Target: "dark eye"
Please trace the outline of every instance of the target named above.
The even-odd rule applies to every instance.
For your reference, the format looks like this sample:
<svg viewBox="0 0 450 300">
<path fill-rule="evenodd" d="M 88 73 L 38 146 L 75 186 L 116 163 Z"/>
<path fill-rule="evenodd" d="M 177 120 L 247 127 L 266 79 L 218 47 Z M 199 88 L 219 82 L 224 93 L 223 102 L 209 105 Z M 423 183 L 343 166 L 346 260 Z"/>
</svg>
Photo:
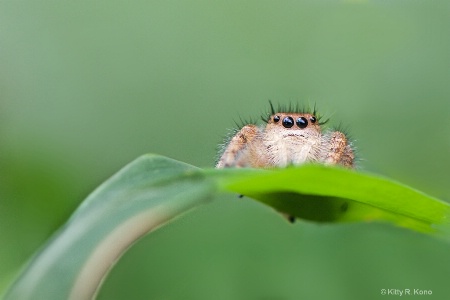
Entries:
<svg viewBox="0 0 450 300">
<path fill-rule="evenodd" d="M 283 126 L 286 128 L 290 128 L 294 125 L 294 121 L 292 117 L 285 117 L 282 122 Z"/>
<path fill-rule="evenodd" d="M 281 118 L 277 115 L 273 117 L 273 119 L 275 123 L 279 121 L 280 119 Z"/>
<path fill-rule="evenodd" d="M 315 123 L 317 119 L 315 118 L 317 117 L 311 116 L 310 119 L 311 123 Z"/>
<path fill-rule="evenodd" d="M 296 123 L 298 127 L 303 128 L 307 127 L 308 123 L 307 119 L 303 117 L 299 117 L 296 122 Z"/>
</svg>

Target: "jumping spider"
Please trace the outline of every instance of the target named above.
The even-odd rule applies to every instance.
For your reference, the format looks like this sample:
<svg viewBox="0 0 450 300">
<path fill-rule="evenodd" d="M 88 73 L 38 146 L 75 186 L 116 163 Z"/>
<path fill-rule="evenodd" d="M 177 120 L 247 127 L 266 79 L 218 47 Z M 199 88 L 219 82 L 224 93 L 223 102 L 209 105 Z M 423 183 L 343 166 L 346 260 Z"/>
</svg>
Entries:
<svg viewBox="0 0 450 300">
<path fill-rule="evenodd" d="M 264 127 L 253 124 L 248 124 L 242 127 L 229 141 L 225 147 L 215 168 L 240 167 L 265 168 L 276 167 L 284 167 L 288 165 L 300 165 L 307 162 L 314 162 L 329 165 L 339 165 L 349 168 L 354 168 L 354 153 L 352 145 L 348 140 L 345 134 L 339 131 L 322 131 L 322 125 L 327 122 L 321 122 L 315 110 L 311 112 L 295 109 L 287 109 L 279 107 L 276 112 L 270 101 L 271 112 L 269 116 L 262 119 L 267 123 Z"/>
</svg>

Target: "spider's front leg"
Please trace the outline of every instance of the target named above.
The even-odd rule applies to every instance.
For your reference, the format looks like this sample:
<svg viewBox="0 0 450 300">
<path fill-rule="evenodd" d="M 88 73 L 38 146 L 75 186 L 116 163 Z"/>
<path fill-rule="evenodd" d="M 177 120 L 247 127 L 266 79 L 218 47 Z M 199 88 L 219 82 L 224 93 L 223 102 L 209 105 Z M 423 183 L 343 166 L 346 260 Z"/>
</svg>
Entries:
<svg viewBox="0 0 450 300">
<path fill-rule="evenodd" d="M 321 148 L 321 160 L 324 164 L 333 165 L 341 165 L 347 168 L 354 168 L 354 155 L 352 147 L 347 138 L 342 132 L 336 131 L 325 135 L 325 138 Z"/>
<path fill-rule="evenodd" d="M 259 128 L 255 125 L 251 124 L 245 126 L 234 135 L 226 146 L 226 147 L 217 164 L 216 163 L 216 168 L 237 167 L 241 167 L 245 166 L 246 160 L 240 157 L 243 153 L 248 145 L 252 142 L 259 132 Z"/>
</svg>

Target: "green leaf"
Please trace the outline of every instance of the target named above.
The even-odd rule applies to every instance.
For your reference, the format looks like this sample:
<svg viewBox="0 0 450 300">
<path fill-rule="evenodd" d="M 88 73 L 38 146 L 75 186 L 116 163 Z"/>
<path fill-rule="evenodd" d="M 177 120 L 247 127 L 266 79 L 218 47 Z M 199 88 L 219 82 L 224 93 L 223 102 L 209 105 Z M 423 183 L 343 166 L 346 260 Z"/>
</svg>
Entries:
<svg viewBox="0 0 450 300">
<path fill-rule="evenodd" d="M 65 225 L 32 260 L 8 292 L 5 299 L 91 299 L 102 279 L 120 255 L 142 236 L 173 218 L 197 205 L 204 203 L 212 197 L 213 186 L 197 168 L 159 156 L 146 155 L 131 163 L 99 187 L 84 201 Z"/>
<path fill-rule="evenodd" d="M 253 198 L 289 215 L 320 222 L 381 221 L 388 222 L 422 232 L 444 234 L 449 226 L 450 205 L 408 187 L 384 178 L 345 169 L 315 165 L 266 170 L 260 169 L 214 169 L 204 170 L 160 156 L 146 155 L 128 165 L 94 191 L 80 206 L 68 221 L 30 262 L 8 292 L 5 299 L 90 299 L 94 296 L 104 277 L 120 255 L 142 236 L 188 210 L 207 201 L 219 192 L 233 192 Z"/>
<path fill-rule="evenodd" d="M 386 221 L 404 227 L 423 232 L 447 232 L 450 221 L 450 205 L 411 188 L 387 179 L 372 175 L 341 168 L 310 164 L 299 167 L 291 167 L 283 169 L 262 170 L 248 169 L 233 169 L 209 171 L 210 176 L 215 177 L 221 190 L 235 192 L 253 198 L 273 207 L 282 212 L 305 219 L 324 222 L 373 221 Z"/>
</svg>

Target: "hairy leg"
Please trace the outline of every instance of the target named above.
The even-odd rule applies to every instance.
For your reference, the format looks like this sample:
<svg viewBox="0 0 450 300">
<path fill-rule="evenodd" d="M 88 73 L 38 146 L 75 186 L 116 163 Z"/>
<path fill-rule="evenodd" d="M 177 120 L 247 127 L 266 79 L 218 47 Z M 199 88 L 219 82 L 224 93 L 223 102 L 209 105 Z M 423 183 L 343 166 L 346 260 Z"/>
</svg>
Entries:
<svg viewBox="0 0 450 300">
<path fill-rule="evenodd" d="M 329 134 L 325 141 L 322 145 L 321 153 L 321 157 L 320 161 L 324 163 L 324 164 L 333 165 L 339 164 L 345 167 L 351 168 L 353 167 L 354 157 L 353 151 L 346 137 L 342 132 L 336 131 Z"/>
<path fill-rule="evenodd" d="M 238 167 L 242 167 L 238 162 L 238 157 L 251 141 L 256 137 L 259 132 L 259 128 L 255 125 L 246 125 L 233 136 L 226 147 L 215 168 Z"/>
<path fill-rule="evenodd" d="M 339 164 L 345 167 L 349 168 L 353 168 L 354 166 L 354 160 L 355 158 L 353 150 L 351 146 L 349 144 L 346 146 L 340 161 L 339 160 Z"/>
</svg>

